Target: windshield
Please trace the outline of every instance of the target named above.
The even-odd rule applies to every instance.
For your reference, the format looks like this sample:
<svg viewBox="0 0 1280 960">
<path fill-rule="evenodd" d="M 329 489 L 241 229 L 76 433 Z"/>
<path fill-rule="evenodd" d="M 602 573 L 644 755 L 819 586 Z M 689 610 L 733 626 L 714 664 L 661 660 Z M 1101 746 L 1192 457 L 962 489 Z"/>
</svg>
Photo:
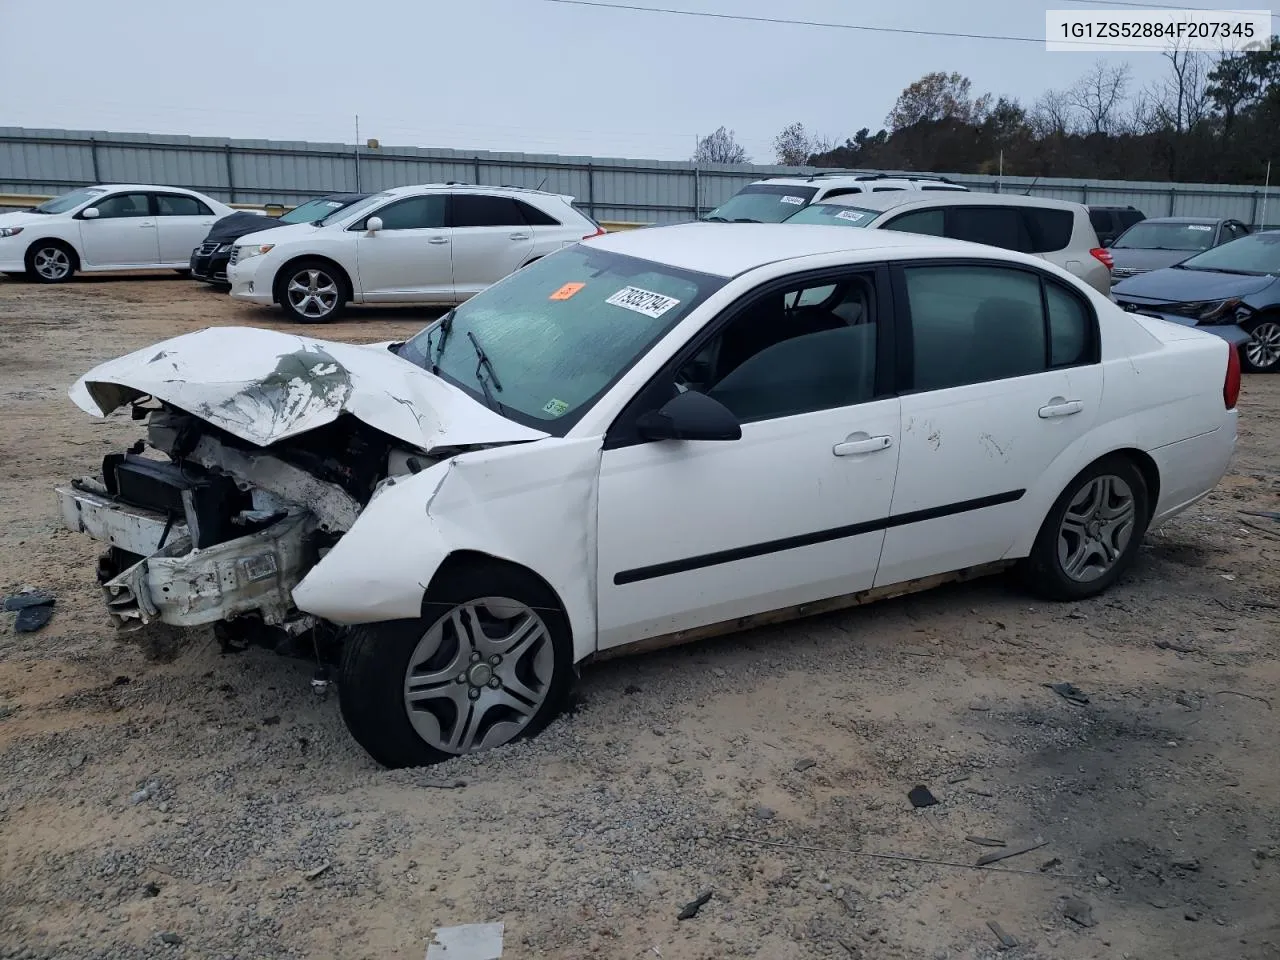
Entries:
<svg viewBox="0 0 1280 960">
<path fill-rule="evenodd" d="M 741 221 L 779 223 L 785 220 L 810 201 L 817 192 L 817 188 L 774 184 L 751 184 L 704 217 L 708 220 Z"/>
<path fill-rule="evenodd" d="M 399 356 L 436 373 L 484 403 L 487 378 L 496 411 L 523 424 L 561 436 L 589 409 L 591 405 L 688 312 L 725 283 L 724 279 L 625 256 L 578 244 L 538 260 L 471 298 L 400 347 Z M 490 363 L 481 365 L 478 354 L 481 348 Z"/>
<path fill-rule="evenodd" d="M 883 212 L 834 203 L 818 203 L 804 207 L 787 220 L 788 223 L 801 223 L 859 227 L 866 227 Z"/>
<path fill-rule="evenodd" d="M 1177 266 L 1188 269 L 1243 273 L 1257 275 L 1280 274 L 1280 230 L 1268 233 L 1252 235 L 1231 241 L 1183 261 Z"/>
<path fill-rule="evenodd" d="M 342 201 L 326 199 L 313 199 L 295 208 L 278 219 L 283 223 L 289 224 L 314 222 L 325 218 L 343 209 L 344 205 Z"/>
<path fill-rule="evenodd" d="M 1183 251 L 1197 251 L 1209 249 L 1213 243 L 1215 225 L 1209 224 L 1144 221 L 1135 225 L 1121 235 L 1113 245 L 1113 249 L 1161 249 Z"/>
<path fill-rule="evenodd" d="M 35 207 L 34 212 L 45 214 L 56 214 L 69 211 L 92 199 L 105 193 L 105 189 L 95 188 L 84 188 L 49 200 Z"/>
<path fill-rule="evenodd" d="M 332 212 L 321 221 L 321 225 L 327 226 L 353 215 L 366 211 L 371 207 L 383 202 L 393 195 L 389 193 L 378 193 L 370 196 L 350 206 Z"/>
</svg>

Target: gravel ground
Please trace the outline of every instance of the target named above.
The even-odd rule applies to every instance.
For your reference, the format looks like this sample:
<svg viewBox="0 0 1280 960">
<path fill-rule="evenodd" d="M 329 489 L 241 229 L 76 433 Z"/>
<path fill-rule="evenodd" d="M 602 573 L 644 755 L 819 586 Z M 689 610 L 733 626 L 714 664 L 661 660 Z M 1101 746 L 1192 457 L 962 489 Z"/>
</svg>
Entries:
<svg viewBox="0 0 1280 960">
<path fill-rule="evenodd" d="M 260 651 L 223 655 L 207 630 L 166 645 L 121 642 L 107 622 L 93 582 L 94 544 L 59 529 L 51 488 L 141 435 L 127 416 L 96 422 L 71 406 L 65 389 L 93 363 L 212 323 L 281 326 L 279 314 L 247 309 L 186 280 L 137 277 L 83 280 L 57 288 L 0 282 L 0 410 L 0 593 L 32 585 L 58 594 L 53 621 L 37 634 L 14 634 L 12 614 L 0 615 L 0 958 L 422 958 L 433 926 L 504 921 L 507 958 L 991 958 L 1001 951 L 991 920 L 1019 942 L 1001 955 L 1023 958 L 1280 958 L 1280 767 L 1276 767 L 1280 524 L 1240 516 L 1239 509 L 1275 509 L 1280 473 L 1280 378 L 1246 378 L 1238 463 L 1217 492 L 1187 515 L 1150 535 L 1134 573 L 1103 599 L 1072 605 L 1036 605 L 1000 578 L 586 669 L 577 706 L 534 741 L 425 770 L 380 771 L 346 735 L 334 699 L 312 693 L 313 666 Z M 319 334 L 374 343 L 419 328 L 416 311 L 364 310 Z M 1042 846 L 979 872 L 974 836 Z M 1043 684 L 1072 681 L 1090 701 L 1071 704 Z M 923 783 L 940 802 L 916 811 L 906 793 Z M 709 891 L 711 898 L 692 919 L 677 920 L 682 906 Z"/>
</svg>

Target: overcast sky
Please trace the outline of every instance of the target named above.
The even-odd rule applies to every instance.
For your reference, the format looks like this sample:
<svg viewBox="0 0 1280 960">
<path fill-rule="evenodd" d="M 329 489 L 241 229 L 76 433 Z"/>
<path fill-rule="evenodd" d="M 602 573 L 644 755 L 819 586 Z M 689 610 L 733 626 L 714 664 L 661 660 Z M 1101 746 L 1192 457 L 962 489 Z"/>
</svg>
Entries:
<svg viewBox="0 0 1280 960">
<path fill-rule="evenodd" d="M 210 4 L 183 0 L 58 0 L 0 0 L 0 32 L 22 40 L 0 45 L 0 125 L 354 142 L 353 115 L 359 113 L 361 140 L 374 136 L 386 144 L 668 159 L 688 158 L 698 136 L 727 125 L 757 162 L 773 162 L 772 137 L 792 120 L 840 142 L 862 126 L 878 129 L 902 88 L 930 70 L 957 71 L 972 78 L 975 93 L 989 91 L 1031 101 L 1046 88 L 1065 86 L 1090 67 L 1096 53 L 1046 53 L 1040 44 L 895 35 L 793 25 L 769 25 L 563 5 L 536 0 L 267 0 Z M 645 5 L 882 26 L 1043 37 L 1045 9 L 1080 6 L 1063 0 L 892 0 L 632 0 Z M 1139 85 L 1162 74 L 1166 61 L 1156 53 L 1127 55 Z M 1220 0 L 1200 0 L 1196 6 L 1230 6 Z"/>
</svg>

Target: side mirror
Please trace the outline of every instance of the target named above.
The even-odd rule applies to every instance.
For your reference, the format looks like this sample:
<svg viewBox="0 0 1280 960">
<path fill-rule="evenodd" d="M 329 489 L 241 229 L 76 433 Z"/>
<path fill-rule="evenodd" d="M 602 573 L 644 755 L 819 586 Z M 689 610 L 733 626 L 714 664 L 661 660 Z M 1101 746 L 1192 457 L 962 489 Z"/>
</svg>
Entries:
<svg viewBox="0 0 1280 960">
<path fill-rule="evenodd" d="M 650 411 L 637 418 L 637 430 L 643 438 L 650 440 L 735 440 L 742 438 L 741 426 L 735 415 L 720 402 L 704 394 L 691 390 L 679 394 L 656 411 Z"/>
<path fill-rule="evenodd" d="M 82 215 L 84 219 L 94 219 L 99 218 L 100 212 L 98 208 L 94 207 L 90 207 L 83 211 Z"/>
<path fill-rule="evenodd" d="M 383 221 L 378 217 L 370 217 L 366 224 L 366 228 L 369 233 L 374 233 L 383 229 Z"/>
</svg>

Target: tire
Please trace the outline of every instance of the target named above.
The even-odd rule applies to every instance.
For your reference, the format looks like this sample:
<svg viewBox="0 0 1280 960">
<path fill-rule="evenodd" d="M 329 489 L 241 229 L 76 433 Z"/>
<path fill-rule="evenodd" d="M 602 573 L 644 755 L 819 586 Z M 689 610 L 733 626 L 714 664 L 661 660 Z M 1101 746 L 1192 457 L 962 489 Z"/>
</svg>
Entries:
<svg viewBox="0 0 1280 960">
<path fill-rule="evenodd" d="M 1245 328 L 1252 338 L 1240 347 L 1241 366 L 1244 371 L 1252 373 L 1271 373 L 1280 370 L 1280 316 L 1266 316 Z"/>
<path fill-rule="evenodd" d="M 275 291 L 276 300 L 290 318 L 303 323 L 320 323 L 332 321 L 341 315 L 349 298 L 346 276 L 330 262 L 315 257 L 296 261 L 287 265 L 277 276 Z"/>
<path fill-rule="evenodd" d="M 1122 455 L 1112 455 L 1095 462 L 1074 478 L 1050 509 L 1029 556 L 1021 563 L 1022 580 L 1031 591 L 1044 599 L 1064 601 L 1079 600 L 1104 592 L 1126 572 L 1136 556 L 1150 520 L 1149 492 L 1144 477 L 1132 460 Z M 1110 519 L 1106 514 L 1120 511 Z"/>
<path fill-rule="evenodd" d="M 556 596 L 532 574 L 505 563 L 480 561 L 447 567 L 433 580 L 425 598 L 422 618 L 354 627 L 346 640 L 339 673 L 339 705 L 350 734 L 379 764 L 393 768 L 425 765 L 532 736 L 542 730 L 566 704 L 574 675 L 569 624 Z M 511 648 L 520 649 L 514 658 L 501 655 Z M 471 643 L 476 626 L 480 626 L 479 642 Z M 472 630 L 458 630 L 459 622 Z"/>
<path fill-rule="evenodd" d="M 73 249 L 64 242 L 53 239 L 37 241 L 28 248 L 25 259 L 27 277 L 39 283 L 61 283 L 71 279 L 77 269 L 77 258 Z"/>
</svg>

